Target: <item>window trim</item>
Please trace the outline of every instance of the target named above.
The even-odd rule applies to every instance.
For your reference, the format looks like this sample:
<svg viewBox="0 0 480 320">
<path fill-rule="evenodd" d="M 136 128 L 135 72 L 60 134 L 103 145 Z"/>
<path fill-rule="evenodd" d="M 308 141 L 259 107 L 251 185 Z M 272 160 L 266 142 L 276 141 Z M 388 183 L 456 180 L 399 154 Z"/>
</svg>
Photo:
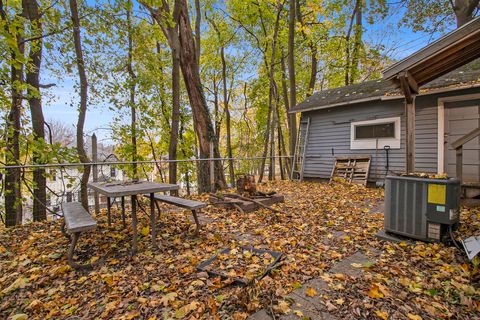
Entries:
<svg viewBox="0 0 480 320">
<path fill-rule="evenodd" d="M 401 117 L 391 117 L 387 118 L 383 118 L 371 120 L 351 122 L 350 141 L 350 150 L 360 150 L 371 149 L 375 150 L 376 148 L 381 149 L 388 145 L 392 149 L 400 149 L 401 123 Z M 367 138 L 355 139 L 355 127 L 363 125 L 373 125 L 384 124 L 386 123 L 394 123 L 394 127 L 395 137 L 391 138 Z"/>
</svg>

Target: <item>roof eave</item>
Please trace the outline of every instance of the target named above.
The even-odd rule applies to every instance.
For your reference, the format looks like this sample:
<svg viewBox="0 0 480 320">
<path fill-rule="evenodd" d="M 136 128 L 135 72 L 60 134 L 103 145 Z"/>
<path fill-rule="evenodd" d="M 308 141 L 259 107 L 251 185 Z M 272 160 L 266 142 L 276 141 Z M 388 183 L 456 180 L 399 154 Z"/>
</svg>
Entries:
<svg viewBox="0 0 480 320">
<path fill-rule="evenodd" d="M 288 113 L 290 114 L 306 112 L 319 110 L 331 108 L 335 107 L 351 105 L 365 102 L 376 101 L 374 100 L 383 101 L 396 100 L 400 99 L 404 99 L 403 95 L 398 94 L 396 95 L 385 95 L 367 98 L 354 100 L 345 102 L 314 107 L 313 106 L 308 108 L 295 110 L 289 110 Z M 432 89 L 428 91 L 424 92 L 420 92 L 417 96 L 423 96 L 461 90 L 476 88 L 480 88 L 480 82 L 478 83 L 455 87 L 447 87 Z"/>
<path fill-rule="evenodd" d="M 423 64 L 427 65 L 433 61 L 435 57 L 440 57 L 444 54 L 448 53 L 449 57 L 456 54 L 462 54 L 463 50 L 460 44 L 475 39 L 480 39 L 480 17 L 475 19 L 435 41 L 411 55 L 387 68 L 382 71 L 383 78 L 387 80 L 392 80 L 395 82 L 397 75 L 401 72 L 412 70 L 414 68 L 419 67 Z M 434 70 L 439 74 L 434 75 L 437 77 L 450 71 L 458 67 L 455 63 L 447 62 L 451 65 L 445 66 L 438 70 Z M 461 58 L 468 62 L 479 56 L 477 49 L 466 53 L 468 54 Z M 420 86 L 423 79 L 418 79 Z"/>
</svg>

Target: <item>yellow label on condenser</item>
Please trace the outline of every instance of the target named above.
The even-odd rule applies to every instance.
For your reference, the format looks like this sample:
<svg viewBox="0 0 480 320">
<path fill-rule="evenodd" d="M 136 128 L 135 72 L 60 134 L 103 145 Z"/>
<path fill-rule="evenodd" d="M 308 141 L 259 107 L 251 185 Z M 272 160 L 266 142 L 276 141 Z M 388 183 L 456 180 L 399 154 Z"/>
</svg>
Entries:
<svg viewBox="0 0 480 320">
<path fill-rule="evenodd" d="M 442 184 L 429 184 L 428 187 L 428 203 L 440 204 L 444 205 L 446 202 L 446 185 Z"/>
</svg>

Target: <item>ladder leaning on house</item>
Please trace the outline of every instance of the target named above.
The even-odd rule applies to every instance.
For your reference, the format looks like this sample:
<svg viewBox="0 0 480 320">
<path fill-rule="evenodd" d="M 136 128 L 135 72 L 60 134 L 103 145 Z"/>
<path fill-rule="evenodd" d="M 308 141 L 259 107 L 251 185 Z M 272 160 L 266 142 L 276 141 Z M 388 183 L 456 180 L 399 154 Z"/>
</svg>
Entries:
<svg viewBox="0 0 480 320">
<path fill-rule="evenodd" d="M 303 181 L 305 153 L 308 140 L 309 129 L 310 123 L 310 117 L 304 118 L 302 117 L 300 121 L 297 136 L 293 161 L 293 164 L 291 174 L 291 180 Z"/>
</svg>

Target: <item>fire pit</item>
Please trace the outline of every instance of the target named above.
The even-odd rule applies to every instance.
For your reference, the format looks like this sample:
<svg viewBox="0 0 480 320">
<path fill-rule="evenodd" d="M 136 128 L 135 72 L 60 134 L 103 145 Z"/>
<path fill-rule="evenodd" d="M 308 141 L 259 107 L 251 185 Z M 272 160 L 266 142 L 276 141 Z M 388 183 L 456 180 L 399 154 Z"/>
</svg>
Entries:
<svg viewBox="0 0 480 320">
<path fill-rule="evenodd" d="M 237 193 L 215 194 L 210 194 L 210 203 L 216 206 L 231 208 L 235 208 L 243 212 L 252 212 L 262 207 L 277 212 L 281 212 L 281 211 L 268 207 L 271 205 L 277 203 L 284 203 L 284 196 L 276 194 L 276 192 L 266 192 L 268 193 L 257 191 L 254 177 L 250 175 L 239 175 L 237 182 Z"/>
</svg>

